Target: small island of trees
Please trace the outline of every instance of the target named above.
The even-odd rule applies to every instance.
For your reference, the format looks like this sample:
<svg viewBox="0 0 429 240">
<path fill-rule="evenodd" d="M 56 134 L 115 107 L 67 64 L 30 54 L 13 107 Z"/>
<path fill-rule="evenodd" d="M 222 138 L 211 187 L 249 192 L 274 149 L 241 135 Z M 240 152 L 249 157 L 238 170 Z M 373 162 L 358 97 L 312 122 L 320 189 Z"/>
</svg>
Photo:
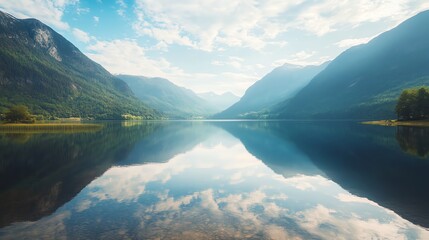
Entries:
<svg viewBox="0 0 429 240">
<path fill-rule="evenodd" d="M 402 121 L 413 120 L 420 120 L 429 119 L 429 87 L 419 87 L 415 88 L 405 89 L 400 96 L 397 103 L 396 107 L 396 111 L 398 118 L 398 120 Z"/>
</svg>

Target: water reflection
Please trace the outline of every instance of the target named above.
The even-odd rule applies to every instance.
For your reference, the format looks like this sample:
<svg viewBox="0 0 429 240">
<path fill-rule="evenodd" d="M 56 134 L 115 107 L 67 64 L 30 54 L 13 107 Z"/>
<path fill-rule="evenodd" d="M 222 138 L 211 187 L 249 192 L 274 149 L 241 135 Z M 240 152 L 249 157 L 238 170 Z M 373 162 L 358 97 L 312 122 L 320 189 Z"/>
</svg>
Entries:
<svg viewBox="0 0 429 240">
<path fill-rule="evenodd" d="M 197 122 L 193 123 L 179 122 L 175 123 L 167 122 L 129 122 L 125 123 L 108 123 L 101 132 L 70 134 L 6 134 L 0 135 L 0 206 L 0 227 L 19 221 L 33 221 L 50 214 L 65 203 L 69 201 L 87 185 L 114 165 L 122 166 L 152 162 L 165 162 L 177 154 L 191 149 L 206 137 L 211 128 L 207 126 L 202 129 L 202 124 Z"/>
<path fill-rule="evenodd" d="M 321 170 L 326 176 L 353 194 L 370 199 L 385 207 L 394 211 L 410 221 L 425 227 L 429 227 L 429 192 L 425 191 L 429 177 L 429 162 L 403 152 L 395 139 L 395 128 L 388 128 L 376 126 L 368 126 L 352 123 L 335 123 L 297 123 L 290 127 L 269 128 L 273 131 L 292 141 L 300 150 L 308 155 L 315 166 Z"/>
<path fill-rule="evenodd" d="M 429 237 L 427 230 L 412 223 L 424 224 L 411 208 L 415 207 L 425 215 L 424 207 L 406 197 L 397 199 L 390 192 L 390 185 L 397 185 L 397 190 L 418 198 L 417 191 L 409 191 L 402 186 L 421 187 L 418 180 L 427 180 L 421 173 L 429 169 L 425 162 L 401 152 L 391 131 L 384 128 L 370 128 L 347 124 L 327 124 L 260 122 L 211 123 L 197 122 L 152 123 L 124 127 L 119 124 L 104 129 L 105 139 L 98 135 L 76 135 L 49 141 L 52 136 L 48 135 L 34 143 L 34 137 L 25 143 L 26 148 L 16 146 L 5 154 L 2 150 L 15 145 L 9 141 L 0 142 L 2 147 L 1 157 L 8 156 L 10 160 L 15 158 L 18 150 L 35 151 L 47 143 L 52 147 L 78 146 L 79 154 L 60 161 L 60 165 L 72 164 L 66 170 L 48 161 L 50 157 L 60 158 L 66 156 L 60 152 L 42 158 L 41 165 L 46 164 L 54 172 L 49 175 L 42 165 L 35 168 L 41 175 L 35 175 L 30 170 L 20 176 L 29 176 L 5 185 L 11 191 L 39 176 L 45 176 L 40 182 L 40 188 L 32 192 L 45 196 L 61 196 L 60 192 L 73 191 L 64 185 L 74 185 L 79 191 L 68 197 L 70 201 L 45 218 L 13 219 L 21 221 L 0 229 L 0 238 L 21 239 L 48 238 L 92 239 L 96 238 L 119 239 L 133 238 L 142 239 L 169 238 L 184 239 L 241 238 L 264 239 L 361 239 L 376 238 L 399 239 L 424 239 Z M 391 183 L 393 175 L 399 174 L 398 167 L 413 173 L 408 181 L 400 175 Z M 1 164 L 3 172 L 19 170 L 23 167 Z M 77 172 L 82 180 L 69 181 Z M 48 155 L 46 149 L 40 151 L 38 156 Z M 410 206 L 403 211 L 396 211 L 398 207 Z M 66 147 L 64 151 L 69 155 L 72 150 Z M 45 183 L 49 191 L 41 191 L 45 186 L 41 182 Z M 420 189 L 422 200 L 426 198 Z M 373 193 L 376 189 L 383 194 Z"/>
<path fill-rule="evenodd" d="M 102 131 L 93 133 L 67 134 L 8 134 L 0 135 L 0 213 L 0 226 L 4 226 L 16 221 L 33 221 L 50 214 L 72 198 L 94 179 L 102 174 L 131 150 L 136 141 L 148 135 L 153 129 L 147 126 L 140 129 L 121 129 L 114 124 Z"/>
<path fill-rule="evenodd" d="M 214 124 L 226 130 L 241 141 L 248 152 L 264 162 L 264 164 L 273 169 L 276 173 L 281 174 L 286 177 L 294 176 L 298 173 L 308 175 L 325 175 L 312 162 L 305 152 L 298 149 L 296 144 L 284 134 L 278 134 L 284 129 L 295 126 L 295 124 L 291 125 L 283 122 L 215 122 Z"/>
<path fill-rule="evenodd" d="M 6 137 L 8 141 L 13 142 L 11 143 L 23 144 L 27 142 L 32 136 L 32 134 L 20 133 L 7 133 L 3 136 Z"/>
<path fill-rule="evenodd" d="M 396 133 L 396 137 L 401 148 L 406 152 L 413 155 L 418 156 L 422 158 L 427 158 L 429 155 L 429 128 L 413 127 L 409 127 L 399 126 Z"/>
</svg>

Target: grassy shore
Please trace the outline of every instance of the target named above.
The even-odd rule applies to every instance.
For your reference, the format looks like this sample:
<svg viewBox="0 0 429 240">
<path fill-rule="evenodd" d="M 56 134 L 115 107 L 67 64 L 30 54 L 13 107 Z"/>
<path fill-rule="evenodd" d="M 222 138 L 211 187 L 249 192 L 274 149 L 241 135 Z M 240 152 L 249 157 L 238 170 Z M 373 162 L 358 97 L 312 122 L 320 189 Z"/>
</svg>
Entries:
<svg viewBox="0 0 429 240">
<path fill-rule="evenodd" d="M 35 123 L 31 124 L 15 123 L 5 123 L 0 125 L 0 133 L 65 133 L 86 132 L 97 131 L 101 129 L 102 125 L 98 124 L 76 123 Z"/>
<path fill-rule="evenodd" d="M 429 127 L 429 120 L 425 120 L 407 121 L 387 120 L 379 120 L 377 121 L 373 121 L 361 122 L 364 124 L 376 125 L 387 126 L 408 126 L 425 127 Z"/>
</svg>

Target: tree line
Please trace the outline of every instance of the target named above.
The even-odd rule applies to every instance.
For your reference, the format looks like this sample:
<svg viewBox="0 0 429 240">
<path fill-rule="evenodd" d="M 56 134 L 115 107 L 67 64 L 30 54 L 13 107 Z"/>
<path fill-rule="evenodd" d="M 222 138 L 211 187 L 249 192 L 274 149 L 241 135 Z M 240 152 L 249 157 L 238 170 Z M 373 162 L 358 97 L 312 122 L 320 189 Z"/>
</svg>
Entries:
<svg viewBox="0 0 429 240">
<path fill-rule="evenodd" d="M 9 123 L 34 123 L 35 121 L 35 116 L 31 115 L 28 108 L 24 105 L 16 105 L 9 108 L 4 115 L 2 115 L 0 120 L 2 120 Z"/>
<path fill-rule="evenodd" d="M 399 98 L 395 109 L 399 120 L 416 120 L 429 119 L 429 87 L 418 87 L 416 88 L 405 89 L 401 94 Z"/>
</svg>

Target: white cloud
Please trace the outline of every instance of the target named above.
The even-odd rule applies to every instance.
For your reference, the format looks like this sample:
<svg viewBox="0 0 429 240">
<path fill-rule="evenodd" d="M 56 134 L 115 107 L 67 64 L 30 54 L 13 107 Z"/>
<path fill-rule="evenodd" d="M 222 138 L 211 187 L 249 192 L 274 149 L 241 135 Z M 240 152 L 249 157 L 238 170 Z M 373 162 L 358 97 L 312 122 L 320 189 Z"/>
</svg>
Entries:
<svg viewBox="0 0 429 240">
<path fill-rule="evenodd" d="M 216 74 L 199 72 L 193 73 L 188 73 L 181 69 L 172 65 L 170 62 L 163 58 L 154 59 L 147 56 L 145 48 L 139 45 L 136 40 L 126 39 L 121 39 L 110 41 L 98 41 L 88 46 L 86 54 L 93 60 L 101 64 L 109 71 L 114 74 L 124 74 L 139 75 L 151 77 L 161 77 L 166 78 L 181 86 L 189 87 L 198 92 L 203 92 L 209 90 L 219 93 L 223 93 L 227 89 L 238 95 L 243 94 L 244 90 L 257 80 L 259 76 L 233 72 L 221 72 Z M 235 59 L 235 64 L 239 64 L 240 60 Z"/>
<path fill-rule="evenodd" d="M 239 47 L 248 47 L 259 50 L 270 44 L 286 45 L 284 39 L 278 39 L 279 35 L 291 29 L 300 29 L 319 36 L 341 29 L 353 28 L 367 22 L 377 22 L 383 20 L 388 20 L 397 23 L 429 7 L 423 1 L 419 4 L 412 0 L 350 0 L 340 1 L 330 0 L 307 2 L 300 0 L 293 1 L 263 0 L 248 1 L 238 0 L 202 1 L 189 0 L 172 2 L 167 0 L 139 0 L 136 5 L 135 11 L 138 16 L 138 20 L 134 25 L 134 29 L 140 34 L 149 36 L 169 44 L 176 44 L 188 46 L 207 51 L 211 51 L 222 46 Z M 306 7 L 292 9 L 301 4 Z"/>
<path fill-rule="evenodd" d="M 169 62 L 164 59 L 153 60 L 147 57 L 145 53 L 145 49 L 139 45 L 136 41 L 128 39 L 120 39 L 122 40 L 104 41 L 99 41 L 87 47 L 88 52 L 87 54 L 90 58 L 104 66 L 111 72 L 115 74 L 124 74 L 141 75 L 155 77 L 155 76 L 162 77 L 168 77 L 172 74 L 182 74 L 180 69 L 172 67 Z"/>
<path fill-rule="evenodd" d="M 93 19 L 96 24 L 99 23 L 99 19 L 100 20 L 98 16 L 93 16 Z"/>
<path fill-rule="evenodd" d="M 86 210 L 90 208 L 91 206 L 91 201 L 87 199 L 86 199 L 84 200 L 83 200 L 77 204 L 76 209 L 77 212 L 81 212 Z"/>
<path fill-rule="evenodd" d="M 271 40 L 275 39 L 279 33 L 284 32 L 283 25 L 276 20 L 280 15 L 291 7 L 303 1 L 300 0 L 296 1 L 281 1 L 277 0 L 259 1 L 226 0 L 214 1 L 196 1 L 188 0 L 184 1 L 152 0 L 142 0 L 137 2 L 135 10 L 140 19 L 134 24 L 135 31 L 143 35 L 148 35 L 160 41 L 164 41 L 169 44 L 176 44 L 188 46 L 208 51 L 212 51 L 216 45 L 223 45 L 241 47 L 249 47 L 255 49 L 261 49 Z"/>
<path fill-rule="evenodd" d="M 342 40 L 334 44 L 337 46 L 341 48 L 348 48 L 357 45 L 363 44 L 368 42 L 374 37 L 366 37 L 368 38 L 364 38 L 346 39 Z"/>
<path fill-rule="evenodd" d="M 95 189 L 89 193 L 90 196 L 100 201 L 108 199 L 114 199 L 119 202 L 129 202 L 134 201 L 145 192 L 147 182 L 158 181 L 163 183 L 167 182 L 173 176 L 181 172 L 190 166 L 185 164 L 172 168 L 171 165 L 177 163 L 174 159 L 173 162 L 168 164 L 153 164 L 132 166 L 125 168 L 115 167 L 106 172 L 104 177 L 93 182 L 91 186 Z M 163 206 L 159 205 L 159 210 L 168 207 L 168 205 L 172 206 L 173 202 L 168 202 L 170 203 Z M 116 181 L 112 183 L 111 179 L 116 179 Z M 184 203 L 183 198 L 180 202 Z M 108 192 L 104 191 L 108 188 Z M 126 173 L 124 176 L 124 170 Z"/>
<path fill-rule="evenodd" d="M 296 19 L 290 25 L 296 28 L 307 31 L 319 36 L 342 29 L 359 27 L 362 23 L 385 21 L 383 20 L 394 22 L 394 25 L 414 15 L 419 12 L 427 9 L 429 5 L 423 1 L 407 0 L 345 0 L 341 1 L 331 0 L 326 0 L 322 1 L 317 1 L 300 13 Z"/>
<path fill-rule="evenodd" d="M 282 227 L 274 225 L 268 225 L 265 230 L 270 238 L 271 239 L 284 239 L 282 240 L 291 239 L 297 240 L 299 239 L 303 239 L 298 237 L 293 237 Z"/>
<path fill-rule="evenodd" d="M 241 69 L 245 66 L 243 66 L 244 59 L 239 57 L 230 56 L 227 61 L 217 61 L 219 60 L 212 61 L 212 63 L 211 64 L 215 66 L 228 66 L 232 67 L 236 69 Z"/>
<path fill-rule="evenodd" d="M 76 39 L 82 42 L 86 43 L 90 42 L 92 38 L 91 37 L 89 34 L 77 28 L 74 28 L 72 31 L 72 33 Z"/>
<path fill-rule="evenodd" d="M 127 5 L 124 0 L 116 0 L 116 2 L 119 7 L 116 12 L 119 13 L 117 14 L 124 17 L 125 16 L 125 12 L 128 6 Z"/>
<path fill-rule="evenodd" d="M 77 14 L 79 15 L 83 13 L 83 14 L 91 12 L 90 11 L 90 9 L 88 8 L 77 8 L 76 11 Z"/>
<path fill-rule="evenodd" d="M 18 18 L 35 18 L 45 23 L 61 30 L 65 30 L 69 29 L 69 24 L 63 21 L 62 19 L 65 8 L 69 5 L 75 4 L 80 0 L 61 0 L 57 1 L 45 0 L 15 0 L 11 1 L 0 1 L 0 10 L 7 12 L 13 15 Z"/>
<path fill-rule="evenodd" d="M 287 178 L 282 177 L 284 176 L 278 175 L 275 178 L 285 184 L 297 189 L 304 191 L 311 190 L 316 190 L 320 187 L 323 186 L 327 186 L 333 182 L 325 178 L 319 175 L 314 176 L 298 175 L 293 177 Z"/>
<path fill-rule="evenodd" d="M 351 194 L 341 193 L 339 193 L 336 197 L 339 201 L 343 202 L 347 202 L 360 203 L 369 204 L 375 206 L 379 206 L 379 205 L 372 201 L 366 198 L 359 197 Z"/>
<path fill-rule="evenodd" d="M 376 219 L 365 219 L 355 215 L 348 217 L 343 217 L 334 210 L 318 204 L 316 207 L 302 211 L 297 213 L 296 219 L 300 226 L 307 231 L 323 239 L 407 239 L 406 235 L 405 235 L 407 228 L 411 227 L 410 223 L 399 218 L 395 218 L 389 221 L 380 221 Z M 334 226 L 335 231 L 327 231 L 320 226 Z M 420 234 L 425 235 L 421 238 L 427 237 L 427 232 L 420 231 Z"/>
<path fill-rule="evenodd" d="M 155 163 L 123 167 L 112 167 L 101 177 L 92 182 L 90 187 L 92 191 L 88 194 L 99 200 L 114 199 L 119 202 L 127 202 L 134 201 L 146 191 L 146 184 L 153 182 L 160 182 L 165 183 L 176 176 L 191 168 L 202 169 L 208 169 L 216 167 L 225 168 L 226 171 L 237 172 L 244 170 L 255 171 L 261 171 L 261 161 L 247 153 L 242 145 L 234 144 L 225 145 L 221 143 L 208 147 L 202 143 L 193 148 L 190 152 L 182 153 L 177 155 L 165 163 Z M 183 204 L 189 204 L 192 199 L 197 197 L 197 195 L 193 195 L 178 199 L 170 199 L 166 197 L 160 197 L 164 203 L 157 206 L 155 210 L 162 211 L 169 209 L 175 209 Z M 198 196 L 204 198 L 211 201 L 207 201 L 207 206 L 212 206 L 213 191 L 206 191 Z M 215 140 L 222 136 L 235 143 L 238 141 L 228 134 L 222 135 L 214 135 Z M 224 155 L 224 160 L 219 161 L 218 156 L 212 155 L 208 157 L 213 151 L 220 152 Z M 229 160 L 233 156 L 235 160 L 233 164 Z M 248 174 L 247 178 L 252 178 L 253 176 Z M 205 161 L 198 161 L 204 157 Z M 210 142 L 209 138 L 206 142 Z M 88 202 L 83 205 L 88 205 Z M 114 181 L 110 180 L 117 179 Z"/>
<path fill-rule="evenodd" d="M 194 194 L 186 196 L 180 198 L 176 200 L 171 197 L 169 197 L 165 199 L 160 199 L 160 201 L 155 205 L 154 210 L 155 212 L 164 211 L 179 210 L 181 206 L 188 205 L 190 204 L 193 199 L 198 197 L 198 194 Z"/>
<path fill-rule="evenodd" d="M 300 51 L 291 55 L 289 58 L 281 59 L 274 61 L 272 65 L 275 67 L 281 66 L 285 64 L 291 64 L 300 66 L 313 65 L 319 65 L 329 60 L 331 58 L 328 56 L 316 56 L 317 52 L 314 51 L 310 52 L 304 51 Z"/>
<path fill-rule="evenodd" d="M 143 33 L 158 40 L 168 44 L 176 43 L 185 46 L 194 46 L 194 44 L 188 37 L 179 35 L 181 34 L 179 29 L 174 27 L 171 27 L 167 29 L 156 28 L 148 29 L 142 29 L 142 33 Z"/>
</svg>

